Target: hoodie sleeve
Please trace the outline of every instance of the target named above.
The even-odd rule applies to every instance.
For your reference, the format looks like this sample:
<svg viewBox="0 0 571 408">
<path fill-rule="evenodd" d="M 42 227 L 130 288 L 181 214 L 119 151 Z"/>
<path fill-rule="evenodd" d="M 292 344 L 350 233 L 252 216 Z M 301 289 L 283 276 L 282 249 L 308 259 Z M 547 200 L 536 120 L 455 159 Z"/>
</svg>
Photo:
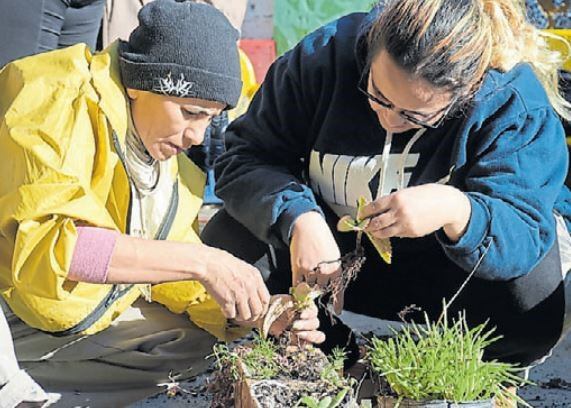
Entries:
<svg viewBox="0 0 571 408">
<path fill-rule="evenodd" d="M 57 60 L 59 54 L 47 53 L 10 64 L 0 72 L 0 87 L 2 94 L 0 101 L 0 173 L 5 175 L 0 182 L 0 282 L 12 302 L 19 298 L 34 297 L 56 301 L 70 296 L 65 284 L 77 237 L 76 221 L 109 229 L 117 229 L 113 219 L 106 209 L 101 192 L 107 191 L 112 179 L 115 160 L 95 162 L 96 151 L 105 151 L 106 139 L 95 137 L 94 128 L 97 122 L 91 113 L 96 112 L 94 101 L 96 97 L 90 87 L 84 48 L 77 46 L 63 51 L 70 58 Z M 29 303 L 40 304 L 37 300 L 25 300 L 20 303 Z M 45 327 L 39 322 L 34 322 L 33 327 Z M 43 76 L 35 70 L 42 68 Z"/>
<path fill-rule="evenodd" d="M 571 192 L 567 186 L 564 186 L 559 196 L 555 206 L 555 210 L 562 216 L 564 220 L 568 230 L 571 231 Z"/>
<path fill-rule="evenodd" d="M 563 130 L 559 119 L 551 108 L 541 108 L 509 118 L 497 120 L 472 135 L 473 143 L 478 145 L 476 156 L 468 170 L 463 184 L 472 208 L 471 217 L 465 233 L 458 242 L 452 244 L 441 230 L 436 234 L 448 256 L 467 272 L 477 267 L 476 277 L 491 280 L 509 280 L 526 274 L 539 262 L 552 246 L 556 235 L 553 213 L 555 203 L 561 192 L 568 164 L 567 150 L 565 146 Z"/>
<path fill-rule="evenodd" d="M 229 213 L 262 240 L 278 246 L 288 245 L 292 226 L 297 217 L 306 212 L 313 211 L 321 212 L 309 187 L 302 182 L 303 160 L 309 142 L 310 128 L 311 97 L 307 88 L 302 88 L 300 81 L 301 52 L 298 47 L 277 60 L 271 67 L 261 88 L 255 96 L 247 113 L 232 123 L 226 133 L 226 153 L 219 158 L 216 165 L 217 186 L 216 193 L 222 198 Z"/>
</svg>

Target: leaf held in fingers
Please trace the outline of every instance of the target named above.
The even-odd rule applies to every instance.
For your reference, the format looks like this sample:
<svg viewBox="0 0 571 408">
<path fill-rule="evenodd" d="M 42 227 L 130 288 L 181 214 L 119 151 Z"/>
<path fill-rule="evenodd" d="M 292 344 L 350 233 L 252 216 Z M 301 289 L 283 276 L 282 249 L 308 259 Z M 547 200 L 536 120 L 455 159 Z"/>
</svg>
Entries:
<svg viewBox="0 0 571 408">
<path fill-rule="evenodd" d="M 337 230 L 341 232 L 355 232 L 365 230 L 363 229 L 367 227 L 369 220 L 367 219 L 360 221 L 355 220 L 349 215 L 345 215 L 338 220 L 337 226 Z"/>
<path fill-rule="evenodd" d="M 368 203 L 365 197 L 361 195 L 357 201 L 357 216 L 356 218 L 357 222 L 361 220 L 362 220 L 362 215 L 364 207 L 368 204 Z"/>
<path fill-rule="evenodd" d="M 290 293 L 294 300 L 294 305 L 296 310 L 300 311 L 305 309 L 311 305 L 313 301 L 319 297 L 322 293 L 321 291 L 311 286 L 307 282 L 303 282 L 294 287 L 290 289 Z"/>
<path fill-rule="evenodd" d="M 389 238 L 380 239 L 375 237 L 370 233 L 366 232 L 367 237 L 368 237 L 381 257 L 387 264 L 391 264 L 392 260 L 392 246 Z M 359 222 L 359 217 L 367 203 L 366 199 L 361 195 L 358 200 L 358 212 L 357 210 L 358 217 L 357 221 Z M 360 221 L 362 222 L 366 220 Z"/>
<path fill-rule="evenodd" d="M 360 219 L 363 209 L 367 204 L 366 200 L 362 195 L 357 202 L 357 218 L 355 219 L 348 215 L 341 217 L 337 225 L 337 229 L 341 232 L 364 231 L 369 224 L 370 218 Z M 365 233 L 381 257 L 387 264 L 391 264 L 392 260 L 392 246 L 389 238 L 382 239 L 378 239 L 371 234 L 365 231 Z"/>
<path fill-rule="evenodd" d="M 349 215 L 344 215 L 346 216 L 341 217 L 338 222 L 337 225 L 337 230 L 341 232 L 349 232 L 356 231 L 356 224 L 354 219 Z"/>
<path fill-rule="evenodd" d="M 290 309 L 294 308 L 294 302 L 290 300 L 283 297 L 277 297 L 270 305 L 262 323 L 261 336 L 264 340 L 268 335 L 273 324 L 282 314 L 286 312 Z"/>
<path fill-rule="evenodd" d="M 387 264 L 391 264 L 392 260 L 392 246 L 389 238 L 380 239 L 375 237 L 370 233 L 366 233 L 367 237 L 370 239 L 378 253 L 379 253 L 381 257 Z"/>
</svg>

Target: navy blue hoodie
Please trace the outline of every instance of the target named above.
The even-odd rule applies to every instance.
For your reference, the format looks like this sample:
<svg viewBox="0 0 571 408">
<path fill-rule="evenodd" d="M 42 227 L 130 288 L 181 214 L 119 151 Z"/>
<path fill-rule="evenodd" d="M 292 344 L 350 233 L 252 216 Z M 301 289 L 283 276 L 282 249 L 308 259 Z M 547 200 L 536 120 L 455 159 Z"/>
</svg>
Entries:
<svg viewBox="0 0 571 408">
<path fill-rule="evenodd" d="M 461 279 L 473 269 L 487 249 L 475 276 L 481 280 L 506 281 L 528 273 L 553 245 L 556 236 L 553 213 L 555 208 L 569 220 L 570 208 L 569 191 L 563 185 L 568 166 L 568 156 L 562 126 L 530 64 L 519 64 L 507 73 L 489 70 L 476 96 L 462 113 L 447 119 L 440 128 L 423 132 L 411 131 L 393 136 L 391 143 L 365 97 L 357 90 L 367 53 L 364 37 L 374 14 L 355 13 L 337 20 L 319 29 L 275 62 L 246 114 L 232 124 L 226 134 L 227 151 L 217 162 L 217 193 L 224 200 L 227 211 L 262 240 L 283 247 L 288 244 L 293 223 L 300 214 L 310 211 L 324 211 L 333 231 L 339 216 L 354 211 L 357 197 L 363 195 L 370 200 L 400 188 L 429 183 L 446 183 L 466 193 L 471 202 L 472 212 L 467 230 L 457 243 L 450 242 L 441 230 L 418 239 L 393 238 L 393 265 L 384 265 L 376 254 L 368 254 L 368 263 L 373 262 L 378 269 L 405 276 L 418 273 L 418 259 L 422 258 L 422 269 L 435 280 L 435 271 L 447 270 Z M 391 149 L 383 162 L 383 148 L 387 144 Z"/>
</svg>

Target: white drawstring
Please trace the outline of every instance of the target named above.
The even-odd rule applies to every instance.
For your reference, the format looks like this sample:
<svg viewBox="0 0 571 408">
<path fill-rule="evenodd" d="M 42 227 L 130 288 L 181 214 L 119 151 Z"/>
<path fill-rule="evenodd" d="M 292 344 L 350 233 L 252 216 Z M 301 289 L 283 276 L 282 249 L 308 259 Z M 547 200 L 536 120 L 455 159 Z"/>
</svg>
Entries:
<svg viewBox="0 0 571 408">
<path fill-rule="evenodd" d="M 383 189 L 385 182 L 388 165 L 390 157 L 390 152 L 392 143 L 392 139 L 393 135 L 391 132 L 387 132 L 384 146 L 382 154 L 381 165 L 381 176 L 377 192 L 376 198 L 382 197 L 383 193 Z"/>
<path fill-rule="evenodd" d="M 381 160 L 381 175 L 376 197 L 378 198 L 383 195 L 386 178 L 390 157 L 390 153 L 393 137 L 393 133 L 387 132 Z M 401 159 L 399 169 L 399 181 L 398 190 L 402 190 L 405 186 L 405 172 L 406 160 L 413 146 L 427 130 L 422 128 L 412 137 L 406 145 L 401 156 Z"/>
</svg>

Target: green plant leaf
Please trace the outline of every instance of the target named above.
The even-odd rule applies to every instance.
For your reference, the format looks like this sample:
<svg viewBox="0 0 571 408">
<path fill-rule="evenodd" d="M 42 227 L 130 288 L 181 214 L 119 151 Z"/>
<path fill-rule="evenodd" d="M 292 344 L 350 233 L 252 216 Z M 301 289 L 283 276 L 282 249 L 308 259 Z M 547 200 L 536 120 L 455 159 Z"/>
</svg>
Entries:
<svg viewBox="0 0 571 408">
<path fill-rule="evenodd" d="M 348 390 L 349 391 L 346 387 L 339 392 L 331 402 L 328 407 L 329 408 L 335 408 L 339 406 L 344 399 L 347 394 Z"/>
<path fill-rule="evenodd" d="M 370 220 L 369 218 L 361 219 L 360 215 L 363 209 L 367 204 L 366 200 L 362 195 L 357 202 L 357 218 L 353 219 L 350 215 L 346 215 L 340 218 L 337 224 L 337 230 L 341 232 L 364 232 L 375 248 L 381 257 L 387 264 L 391 264 L 392 260 L 392 247 L 390 239 L 378 239 L 366 231 L 365 230 Z"/>
<path fill-rule="evenodd" d="M 322 292 L 314 287 L 305 282 L 300 282 L 296 287 L 290 288 L 290 293 L 292 296 L 297 310 L 302 310 L 309 306 L 310 304 L 322 294 Z"/>
<path fill-rule="evenodd" d="M 349 232 L 358 231 L 356 222 L 355 221 L 350 215 L 346 215 L 342 217 L 338 220 L 337 226 L 337 230 L 341 232 Z"/>
<path fill-rule="evenodd" d="M 332 401 L 332 399 L 330 396 L 326 396 L 319 402 L 318 407 L 321 408 L 329 408 Z"/>
<path fill-rule="evenodd" d="M 387 264 L 392 264 L 392 246 L 389 238 L 379 239 L 375 237 L 371 234 L 366 232 L 366 234 L 381 257 Z"/>
<path fill-rule="evenodd" d="M 371 234 L 365 231 L 365 233 L 369 239 L 373 244 L 375 248 L 381 257 L 387 264 L 391 264 L 392 260 L 392 246 L 389 238 L 381 239 L 375 237 Z M 368 204 L 364 196 L 360 196 L 358 200 L 357 217 L 356 222 L 359 224 L 366 222 L 368 226 L 369 219 L 360 219 L 360 215 L 361 215 L 364 207 Z"/>
<path fill-rule="evenodd" d="M 319 408 L 319 401 L 314 398 L 310 396 L 305 396 L 300 399 L 300 401 L 295 405 L 300 406 L 298 405 L 302 404 L 307 408 Z"/>
</svg>

